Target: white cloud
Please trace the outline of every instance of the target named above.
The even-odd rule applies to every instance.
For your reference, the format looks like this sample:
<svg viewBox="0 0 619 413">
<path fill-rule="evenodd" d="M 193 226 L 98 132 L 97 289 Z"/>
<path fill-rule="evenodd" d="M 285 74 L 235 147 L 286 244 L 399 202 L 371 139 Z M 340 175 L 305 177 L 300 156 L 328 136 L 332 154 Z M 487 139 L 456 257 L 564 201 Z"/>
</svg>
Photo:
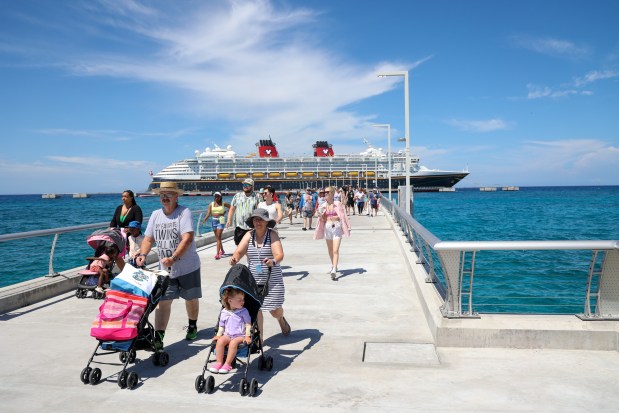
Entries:
<svg viewBox="0 0 619 413">
<path fill-rule="evenodd" d="M 619 71 L 611 70 L 603 70 L 601 71 L 597 70 L 593 70 L 588 73 L 584 76 L 575 78 L 573 82 L 574 86 L 580 87 L 602 80 L 610 79 L 614 78 L 619 77 Z"/>
<path fill-rule="evenodd" d="M 517 47 L 533 51 L 541 54 L 553 56 L 573 58 L 581 58 L 590 54 L 590 51 L 588 47 L 584 45 L 579 45 L 571 41 L 547 37 L 537 37 L 525 35 L 521 35 L 517 36 L 511 36 L 511 43 Z"/>
<path fill-rule="evenodd" d="M 472 132 L 491 132 L 499 130 L 505 130 L 510 128 L 509 123 L 501 119 L 479 120 L 465 120 L 451 119 L 444 122 L 463 131 Z"/>
</svg>

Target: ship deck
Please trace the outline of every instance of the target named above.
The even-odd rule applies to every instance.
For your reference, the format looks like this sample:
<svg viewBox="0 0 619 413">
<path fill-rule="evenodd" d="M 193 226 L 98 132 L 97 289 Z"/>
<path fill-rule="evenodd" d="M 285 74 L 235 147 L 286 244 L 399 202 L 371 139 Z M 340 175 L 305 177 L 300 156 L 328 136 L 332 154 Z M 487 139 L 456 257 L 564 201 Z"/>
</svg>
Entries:
<svg viewBox="0 0 619 413">
<path fill-rule="evenodd" d="M 280 232 L 286 257 L 283 264 L 286 287 L 285 311 L 293 333 L 283 338 L 271 316 L 265 316 L 265 351 L 275 359 L 272 372 L 259 371 L 254 359 L 248 373 L 261 383 L 256 397 L 241 397 L 237 391 L 240 373 L 215 376 L 217 388 L 213 394 L 197 394 L 193 381 L 202 370 L 219 308 L 217 291 L 229 266 L 227 260 L 214 261 L 212 245 L 200 248 L 204 296 L 201 300 L 198 341 L 184 341 L 186 318 L 183 301 L 175 301 L 165 342 L 171 361 L 165 368 L 153 366 L 150 353 L 139 351 L 137 363 L 129 370 L 138 372 L 141 379 L 135 390 L 121 389 L 116 385 L 116 374 L 121 368 L 116 355 L 100 357 L 103 380 L 96 386 L 81 384 L 80 375 L 97 343 L 89 335 L 90 324 L 102 302 L 90 299 L 78 300 L 71 292 L 0 315 L 2 367 L 0 371 L 0 402 L 4 412 L 96 412 L 125 411 L 129 412 L 218 410 L 222 411 L 325 412 L 525 412 L 615 412 L 619 401 L 619 352 L 571 349 L 438 347 L 422 303 L 429 297 L 422 266 L 416 265 L 402 237 L 389 218 L 381 213 L 378 217 L 352 216 L 352 236 L 342 241 L 339 281 L 331 281 L 327 274 L 328 262 L 325 242 L 312 240 L 312 232 L 302 231 L 299 218 L 294 225 L 281 224 Z M 481 332 L 487 322 L 484 317 L 476 320 L 456 320 L 453 335 L 462 326 Z M 518 322 L 513 316 L 495 316 L 492 322 L 507 330 Z M 557 322 L 549 316 L 535 319 L 540 335 Z M 223 245 L 228 253 L 235 247 L 229 238 Z M 586 330 L 590 324 L 581 322 L 574 330 Z"/>
</svg>

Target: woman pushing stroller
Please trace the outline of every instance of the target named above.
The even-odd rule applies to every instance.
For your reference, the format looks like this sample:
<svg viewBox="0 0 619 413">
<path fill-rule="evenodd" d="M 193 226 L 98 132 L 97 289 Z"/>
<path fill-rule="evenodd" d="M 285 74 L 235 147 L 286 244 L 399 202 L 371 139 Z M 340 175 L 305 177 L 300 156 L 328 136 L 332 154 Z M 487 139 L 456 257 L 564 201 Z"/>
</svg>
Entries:
<svg viewBox="0 0 619 413">
<path fill-rule="evenodd" d="M 230 260 L 230 265 L 236 265 L 245 254 L 248 258 L 248 265 L 255 282 L 260 286 L 267 284 L 267 289 L 261 309 L 269 311 L 273 317 L 277 319 L 282 333 L 285 337 L 290 334 L 291 328 L 284 316 L 283 304 L 285 296 L 285 292 L 282 271 L 280 264 L 284 257 L 282 245 L 278 233 L 271 230 L 275 225 L 275 221 L 269 217 L 269 212 L 258 207 L 246 221 L 247 225 L 253 229 L 245 234 Z M 263 320 L 262 311 L 259 311 L 257 318 L 258 326 L 261 336 L 263 332 Z"/>
</svg>

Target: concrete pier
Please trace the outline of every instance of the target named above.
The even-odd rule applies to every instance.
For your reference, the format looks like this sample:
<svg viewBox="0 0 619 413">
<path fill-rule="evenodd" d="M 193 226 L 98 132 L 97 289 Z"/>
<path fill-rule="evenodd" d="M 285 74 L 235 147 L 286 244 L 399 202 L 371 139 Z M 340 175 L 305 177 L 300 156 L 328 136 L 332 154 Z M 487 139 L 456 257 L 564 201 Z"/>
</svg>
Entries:
<svg viewBox="0 0 619 413">
<path fill-rule="evenodd" d="M 5 412 L 108 412 L 197 411 L 202 408 L 209 411 L 330 412 L 616 412 L 619 398 L 618 322 L 584 322 L 574 317 L 486 316 L 473 320 L 446 320 L 437 315 L 439 302 L 410 249 L 390 219 L 381 212 L 378 217 L 351 216 L 352 235 L 342 241 L 339 279 L 332 281 L 326 273 L 330 267 L 325 242 L 312 240 L 312 231 L 302 231 L 300 218 L 279 227 L 286 259 L 282 262 L 286 286 L 285 315 L 293 330 L 289 337 L 282 336 L 276 321 L 268 313 L 265 317 L 265 351 L 275 359 L 272 372 L 260 371 L 254 358 L 247 377 L 257 378 L 260 384 L 256 397 L 241 397 L 237 388 L 242 374 L 215 375 L 216 391 L 212 394 L 197 394 L 193 381 L 202 371 L 219 310 L 218 289 L 229 267 L 228 259 L 216 260 L 213 245 L 200 247 L 203 286 L 198 341 L 184 341 L 187 320 L 183 301 L 175 301 L 165 341 L 171 364 L 163 368 L 152 365 L 151 353 L 139 351 L 137 363 L 129 370 L 140 374 L 140 382 L 134 390 L 120 389 L 115 382 L 121 367 L 117 355 L 99 356 L 104 379 L 95 386 L 82 384 L 79 377 L 97 343 L 88 333 L 101 301 L 75 298 L 72 291 L 0 315 L 0 353 L 4 357 L 0 369 L 0 405 Z M 229 238 L 223 245 L 229 254 L 235 246 Z"/>
</svg>

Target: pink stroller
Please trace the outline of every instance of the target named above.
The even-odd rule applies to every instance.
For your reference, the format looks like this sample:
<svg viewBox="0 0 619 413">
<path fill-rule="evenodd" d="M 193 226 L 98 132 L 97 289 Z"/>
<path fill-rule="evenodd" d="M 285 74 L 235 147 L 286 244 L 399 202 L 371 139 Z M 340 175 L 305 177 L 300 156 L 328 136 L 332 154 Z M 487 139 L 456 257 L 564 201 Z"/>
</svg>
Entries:
<svg viewBox="0 0 619 413">
<path fill-rule="evenodd" d="M 101 230 L 97 230 L 87 237 L 87 244 L 92 247 L 94 251 L 94 256 L 86 257 L 88 264 L 84 270 L 78 271 L 82 276 L 78 284 L 75 294 L 77 298 L 86 298 L 91 291 L 91 297 L 95 299 L 102 299 L 105 294 L 95 291 L 99 277 L 97 272 L 90 269 L 93 261 L 97 260 L 104 252 L 106 248 L 113 245 L 117 247 L 119 252 L 118 257 L 124 257 L 126 250 L 126 245 L 125 238 L 119 229 L 105 229 Z M 111 275 L 114 266 L 114 262 L 110 262 L 107 268 Z"/>
</svg>

